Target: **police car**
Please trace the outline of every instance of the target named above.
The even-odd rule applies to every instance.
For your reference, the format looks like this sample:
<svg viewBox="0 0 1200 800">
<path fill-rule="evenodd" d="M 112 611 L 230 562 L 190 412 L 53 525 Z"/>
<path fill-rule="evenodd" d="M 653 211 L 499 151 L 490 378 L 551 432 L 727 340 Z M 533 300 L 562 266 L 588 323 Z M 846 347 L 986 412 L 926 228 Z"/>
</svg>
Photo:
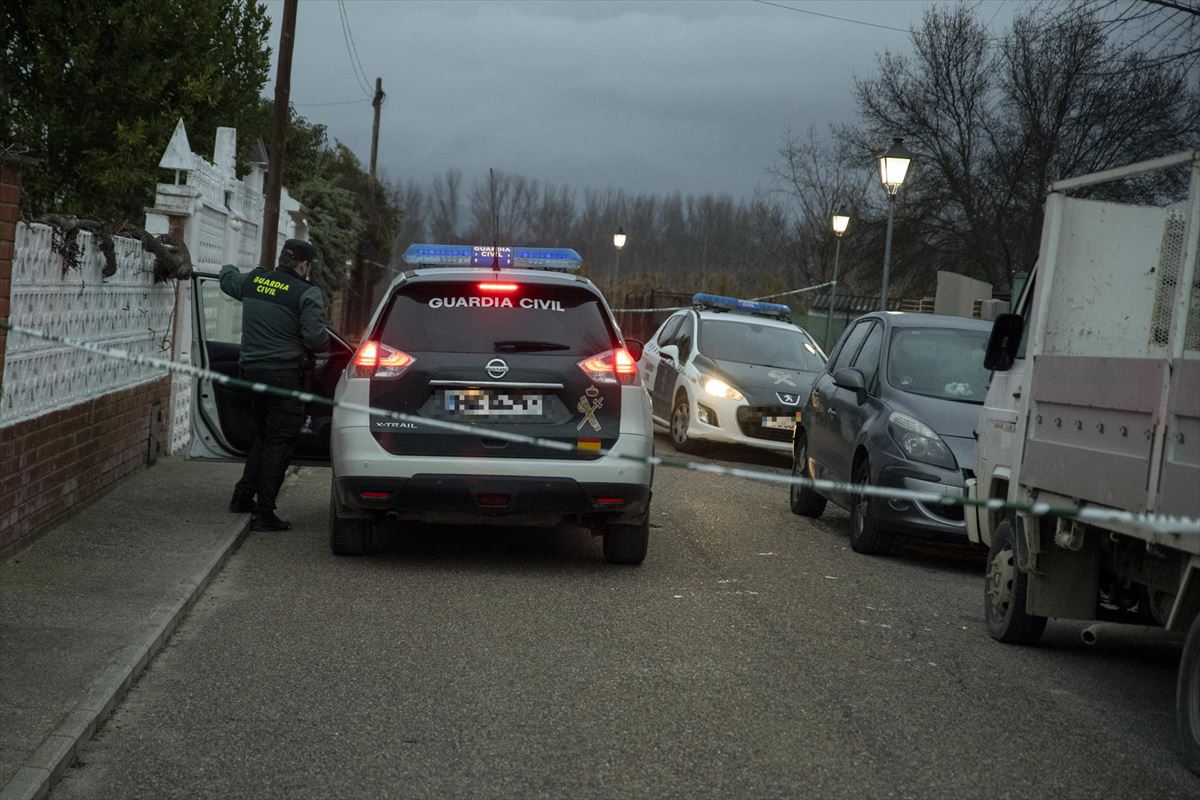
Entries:
<svg viewBox="0 0 1200 800">
<path fill-rule="evenodd" d="M 640 382 L 637 361 L 642 343 L 624 339 L 599 289 L 573 272 L 582 261 L 573 249 L 413 245 L 403 256 L 409 268 L 392 282 L 356 350 L 338 339 L 317 365 L 313 391 L 354 406 L 328 410 L 314 403 L 293 463 L 332 464 L 329 529 L 332 552 L 349 556 L 368 552 L 375 529 L 393 530 L 407 521 L 549 525 L 569 518 L 602 535 L 605 558 L 611 563 L 640 564 L 647 552 L 652 476 L 653 432 L 648 395 Z M 248 393 L 210 381 L 198 381 L 193 456 L 224 459 L 245 454 L 253 438 Z M 196 276 L 198 358 L 205 367 L 236 376 L 241 308 L 223 298 L 209 275 Z"/>
<path fill-rule="evenodd" d="M 790 308 L 786 305 L 758 302 L 707 294 L 695 294 L 692 308 L 677 311 L 662 324 L 645 347 L 638 365 L 651 398 L 654 423 L 668 430 L 674 447 L 683 452 L 696 452 L 704 442 L 727 442 L 789 453 L 797 416 L 816 376 L 825 367 L 825 354 L 809 334 L 789 321 Z"/>
</svg>

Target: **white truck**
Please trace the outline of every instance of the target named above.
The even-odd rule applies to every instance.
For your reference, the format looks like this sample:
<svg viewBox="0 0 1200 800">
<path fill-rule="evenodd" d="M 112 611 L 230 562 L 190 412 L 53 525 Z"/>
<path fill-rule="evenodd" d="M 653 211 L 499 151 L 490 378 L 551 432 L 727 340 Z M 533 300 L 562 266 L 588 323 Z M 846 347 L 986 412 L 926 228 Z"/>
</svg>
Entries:
<svg viewBox="0 0 1200 800">
<path fill-rule="evenodd" d="M 1053 183 L 1047 197 L 1038 261 L 1013 311 L 995 320 L 985 365 L 994 371 L 979 423 L 975 475 L 966 482 L 969 498 L 1008 503 L 966 507 L 968 537 L 989 547 L 983 596 L 988 633 L 1001 642 L 1030 644 L 1040 639 L 1048 618 L 1104 621 L 1083 632 L 1086 641 L 1112 622 L 1142 625 L 1138 635 L 1186 637 L 1177 685 L 1177 733 L 1184 763 L 1200 775 L 1200 469 L 1200 286 L 1196 263 L 1200 230 L 1200 151 L 1192 151 Z M 1143 186 L 1166 186 L 1162 179 L 1190 168 L 1187 200 L 1167 205 L 1133 205 L 1071 196 L 1080 190 L 1098 195 L 1119 180 L 1141 181 Z M 1078 516 L 1045 513 L 1045 506 L 1078 510 Z"/>
</svg>

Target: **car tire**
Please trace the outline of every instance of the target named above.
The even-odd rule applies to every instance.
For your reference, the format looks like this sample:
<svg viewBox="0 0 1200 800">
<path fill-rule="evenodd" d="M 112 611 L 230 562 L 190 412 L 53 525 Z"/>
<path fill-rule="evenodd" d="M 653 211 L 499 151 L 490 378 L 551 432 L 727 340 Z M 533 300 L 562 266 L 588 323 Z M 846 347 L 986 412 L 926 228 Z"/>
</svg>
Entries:
<svg viewBox="0 0 1200 800">
<path fill-rule="evenodd" d="M 821 517 L 828 500 L 810 488 L 790 484 L 789 489 L 789 505 L 793 514 L 813 518 Z M 794 449 L 792 464 L 792 478 L 810 477 L 806 468 L 807 460 L 807 444 L 806 437 L 801 436 L 797 445 Z"/>
<path fill-rule="evenodd" d="M 648 514 L 640 523 L 630 524 L 605 524 L 603 531 L 603 548 L 606 561 L 611 564 L 640 565 L 644 560 L 648 551 L 649 519 Z"/>
<path fill-rule="evenodd" d="M 353 519 L 340 517 L 338 513 L 336 494 L 331 484 L 329 527 L 331 551 L 336 555 L 347 556 L 359 556 L 369 554 L 371 547 L 373 527 L 371 519 Z"/>
<path fill-rule="evenodd" d="M 1176 700 L 1176 725 L 1182 760 L 1186 767 L 1200 776 L 1200 613 L 1193 620 L 1186 639 L 1178 673 Z"/>
<path fill-rule="evenodd" d="M 691 417 L 690 405 L 685 394 L 681 393 L 677 398 L 672 410 L 670 422 L 670 436 L 674 449 L 685 454 L 698 454 L 702 449 L 696 440 L 689 438 L 687 433 L 690 425 Z"/>
<path fill-rule="evenodd" d="M 1010 520 L 1003 520 L 997 526 L 992 536 L 985 573 L 984 590 L 984 602 L 985 620 L 989 634 L 998 641 L 1015 644 L 1033 644 L 1040 640 L 1048 618 L 1026 614 L 1026 603 L 1028 576 L 1020 570 L 1016 562 L 1016 533 Z"/>
<path fill-rule="evenodd" d="M 886 555 L 892 548 L 894 537 L 892 532 L 883 530 L 877 517 L 873 510 L 874 505 L 872 497 L 855 493 L 851 496 L 850 523 L 850 532 L 849 536 L 851 548 L 858 553 L 872 555 Z M 868 459 L 864 459 L 854 471 L 852 483 L 870 486 L 870 465 Z"/>
</svg>

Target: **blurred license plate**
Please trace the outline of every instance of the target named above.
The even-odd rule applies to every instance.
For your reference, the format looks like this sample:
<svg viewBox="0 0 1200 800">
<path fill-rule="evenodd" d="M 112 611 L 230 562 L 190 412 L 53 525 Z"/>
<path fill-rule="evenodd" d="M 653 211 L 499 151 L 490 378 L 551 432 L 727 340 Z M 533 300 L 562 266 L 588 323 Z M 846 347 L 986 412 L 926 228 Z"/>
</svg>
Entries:
<svg viewBox="0 0 1200 800">
<path fill-rule="evenodd" d="M 543 395 L 520 392 L 506 392 L 494 390 L 468 389 L 464 390 L 446 390 L 444 400 L 444 409 L 451 414 L 477 416 L 541 416 L 543 411 Z"/>
<path fill-rule="evenodd" d="M 795 430 L 795 421 L 794 417 L 788 416 L 764 416 L 761 421 L 762 427 L 767 428 L 786 430 Z"/>
</svg>

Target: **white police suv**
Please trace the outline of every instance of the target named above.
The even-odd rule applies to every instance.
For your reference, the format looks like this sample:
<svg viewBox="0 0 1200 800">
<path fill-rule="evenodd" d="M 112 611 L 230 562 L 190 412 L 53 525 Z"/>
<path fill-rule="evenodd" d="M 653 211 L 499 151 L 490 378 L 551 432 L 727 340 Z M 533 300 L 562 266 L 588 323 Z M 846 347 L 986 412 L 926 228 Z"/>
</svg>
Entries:
<svg viewBox="0 0 1200 800">
<path fill-rule="evenodd" d="M 403 256 L 410 268 L 392 282 L 356 350 L 336 353 L 319 369 L 314 391 L 321 392 L 340 365 L 334 398 L 352 407 L 337 406 L 330 417 L 313 406 L 309 429 L 317 432 L 297 453 L 305 463 L 321 463 L 321 434 L 325 435 L 325 463 L 331 463 L 330 542 L 334 554 L 353 555 L 369 552 L 373 532 L 387 521 L 392 529 L 408 521 L 550 525 L 569 518 L 602 534 L 605 558 L 611 563 L 640 564 L 647 553 L 652 476 L 653 433 L 648 395 L 640 382 L 636 360 L 642 343 L 624 340 L 600 291 L 588 280 L 572 273 L 582 262 L 574 249 L 413 245 Z M 207 427 L 207 456 L 244 453 L 249 441 L 233 447 L 217 425 Z M 214 408 L 213 421 L 238 425 L 232 404 L 224 414 Z M 221 305 L 218 295 L 200 289 L 200 299 Z M 206 310 L 199 308 L 197 321 L 203 329 Z M 226 343 L 214 343 L 218 351 L 232 348 Z"/>
<path fill-rule="evenodd" d="M 676 312 L 663 323 L 645 347 L 638 365 L 652 401 L 654 422 L 668 430 L 674 447 L 683 452 L 697 452 L 704 442 L 727 442 L 789 453 L 797 414 L 809 392 L 815 376 L 824 368 L 826 357 L 811 335 L 789 321 L 791 309 L 787 306 L 698 293 L 693 298 L 694 307 Z"/>
</svg>

